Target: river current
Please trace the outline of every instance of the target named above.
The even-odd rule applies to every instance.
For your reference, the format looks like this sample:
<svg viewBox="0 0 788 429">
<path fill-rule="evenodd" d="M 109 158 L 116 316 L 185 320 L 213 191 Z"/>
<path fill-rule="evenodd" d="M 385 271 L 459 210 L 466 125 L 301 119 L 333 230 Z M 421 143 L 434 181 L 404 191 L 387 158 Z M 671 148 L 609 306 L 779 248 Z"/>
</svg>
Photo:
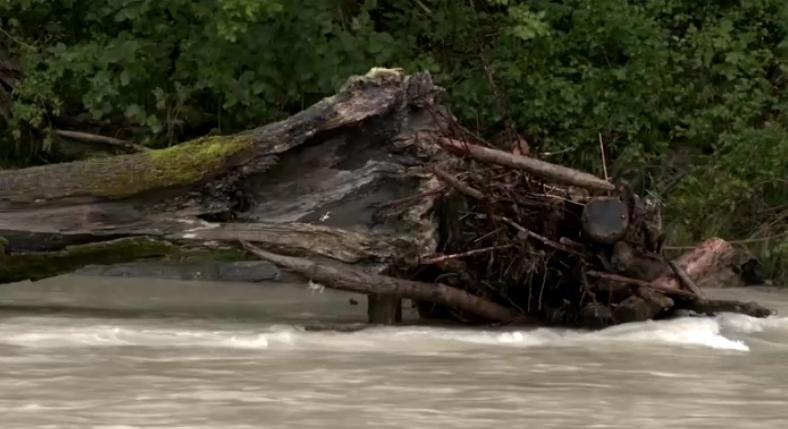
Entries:
<svg viewBox="0 0 788 429">
<path fill-rule="evenodd" d="M 351 324 L 365 320 L 364 298 L 300 285 L 209 283 L 71 276 L 0 287 L 0 427 L 4 429 L 53 428 L 217 428 L 543 428 L 788 428 L 788 290 L 750 289 L 714 291 L 721 297 L 759 301 L 781 313 L 765 320 L 730 314 L 621 325 L 598 331 L 545 328 L 483 329 L 413 326 L 369 328 L 355 332 L 315 330 L 316 324 Z"/>
</svg>

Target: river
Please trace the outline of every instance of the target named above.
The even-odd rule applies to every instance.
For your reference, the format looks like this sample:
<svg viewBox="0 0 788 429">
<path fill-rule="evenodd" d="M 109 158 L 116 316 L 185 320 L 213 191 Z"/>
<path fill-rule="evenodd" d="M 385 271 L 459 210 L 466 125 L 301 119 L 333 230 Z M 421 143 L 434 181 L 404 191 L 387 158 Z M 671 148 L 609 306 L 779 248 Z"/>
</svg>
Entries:
<svg viewBox="0 0 788 429">
<path fill-rule="evenodd" d="M 0 287 L 0 428 L 60 428 L 219 428 L 542 428 L 788 428 L 788 318 L 777 316 L 762 320 L 727 313 L 714 318 L 686 318 L 618 326 L 595 332 L 547 328 L 500 330 L 413 326 L 373 328 L 347 333 L 306 329 L 316 322 L 345 324 L 364 321 L 364 298 L 293 285 L 208 283 L 70 276 Z M 788 315 L 788 290 L 717 290 L 725 297 L 760 301 Z"/>
</svg>

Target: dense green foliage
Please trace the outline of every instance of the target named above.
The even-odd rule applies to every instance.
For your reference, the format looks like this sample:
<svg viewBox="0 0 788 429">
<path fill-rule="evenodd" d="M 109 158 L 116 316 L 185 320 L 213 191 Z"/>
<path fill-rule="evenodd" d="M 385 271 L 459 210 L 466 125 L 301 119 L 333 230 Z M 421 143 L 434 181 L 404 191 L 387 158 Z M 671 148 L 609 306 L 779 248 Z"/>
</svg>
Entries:
<svg viewBox="0 0 788 429">
<path fill-rule="evenodd" d="M 14 94 L 13 117 L 2 145 L 6 159 L 30 160 L 30 154 L 46 154 L 51 141 L 46 130 L 64 124 L 80 123 L 160 146 L 210 132 L 227 132 L 280 118 L 335 90 L 346 77 L 376 65 L 430 71 L 449 92 L 451 107 L 465 124 L 488 136 L 510 128 L 525 136 L 537 151 L 557 154 L 550 158 L 600 173 L 599 140 L 604 142 L 612 173 L 665 198 L 674 241 L 689 242 L 710 234 L 747 239 L 767 259 L 772 270 L 788 270 L 788 2 L 781 0 L 641 0 L 391 0 L 17 0 L 0 0 L 0 41 L 22 62 L 25 78 Z"/>
</svg>

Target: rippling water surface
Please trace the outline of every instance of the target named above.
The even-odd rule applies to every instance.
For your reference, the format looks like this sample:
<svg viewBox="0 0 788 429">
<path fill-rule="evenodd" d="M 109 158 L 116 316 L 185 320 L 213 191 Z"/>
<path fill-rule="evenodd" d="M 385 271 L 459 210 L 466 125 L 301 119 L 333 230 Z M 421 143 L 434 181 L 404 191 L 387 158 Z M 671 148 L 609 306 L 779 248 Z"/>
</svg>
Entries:
<svg viewBox="0 0 788 429">
<path fill-rule="evenodd" d="M 778 316 L 763 320 L 736 315 L 629 324 L 594 332 L 558 329 L 485 330 L 429 327 L 374 328 L 348 334 L 305 329 L 313 323 L 346 323 L 364 321 L 365 307 L 350 305 L 348 295 L 330 292 L 316 293 L 299 286 L 191 283 L 146 280 L 67 277 L 0 288 L 0 427 L 7 428 L 463 428 L 788 428 L 788 318 Z M 727 297 L 760 301 L 788 315 L 788 290 L 720 290 Z"/>
</svg>

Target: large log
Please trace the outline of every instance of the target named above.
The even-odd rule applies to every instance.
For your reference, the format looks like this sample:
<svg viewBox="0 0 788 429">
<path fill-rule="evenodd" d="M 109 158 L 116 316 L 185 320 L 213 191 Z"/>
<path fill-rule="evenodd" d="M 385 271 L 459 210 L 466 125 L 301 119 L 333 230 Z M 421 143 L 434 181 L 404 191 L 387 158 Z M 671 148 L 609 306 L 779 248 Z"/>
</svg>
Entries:
<svg viewBox="0 0 788 429">
<path fill-rule="evenodd" d="M 0 238 L 4 238 L 0 261 L 0 282 L 50 276 L 95 263 L 117 263 L 154 255 L 125 251 L 123 238 L 143 238 L 168 248 L 205 248 L 212 252 L 230 252 L 227 248 L 241 238 L 281 253 L 305 256 L 325 257 L 348 263 L 382 268 L 394 260 L 407 261 L 435 251 L 437 222 L 428 217 L 434 197 L 423 197 L 394 212 L 381 208 L 388 201 L 420 194 L 429 195 L 441 187 L 426 166 L 418 142 L 406 148 L 398 144 L 421 132 L 436 133 L 445 128 L 439 100 L 441 89 L 433 86 L 429 74 L 405 75 L 398 70 L 374 69 L 366 75 L 350 79 L 338 93 L 285 120 L 229 136 L 209 136 L 165 149 L 15 170 L 0 170 Z M 115 242 L 111 256 L 101 254 L 96 245 Z M 158 250 L 156 256 L 182 258 L 182 251 L 169 256 Z"/>
<path fill-rule="evenodd" d="M 610 244 L 614 244 L 623 237 L 626 232 L 630 222 L 629 212 L 627 207 L 621 199 L 617 197 L 597 197 L 588 202 L 584 207 L 581 220 L 584 233 L 588 238 L 597 243 Z"/>
<path fill-rule="evenodd" d="M 406 95 L 406 78 L 402 73 L 383 69 L 375 69 L 365 77 L 353 80 L 338 93 L 285 120 L 234 135 L 205 137 L 166 149 L 137 154 L 119 156 L 17 170 L 0 171 L 0 203 L 18 203 L 40 205 L 69 198 L 96 199 L 122 199 L 148 191 L 172 187 L 193 185 L 231 173 L 233 168 L 254 165 L 254 161 L 281 154 L 322 133 L 343 127 L 356 125 L 370 118 L 382 116 L 399 107 Z"/>
</svg>

